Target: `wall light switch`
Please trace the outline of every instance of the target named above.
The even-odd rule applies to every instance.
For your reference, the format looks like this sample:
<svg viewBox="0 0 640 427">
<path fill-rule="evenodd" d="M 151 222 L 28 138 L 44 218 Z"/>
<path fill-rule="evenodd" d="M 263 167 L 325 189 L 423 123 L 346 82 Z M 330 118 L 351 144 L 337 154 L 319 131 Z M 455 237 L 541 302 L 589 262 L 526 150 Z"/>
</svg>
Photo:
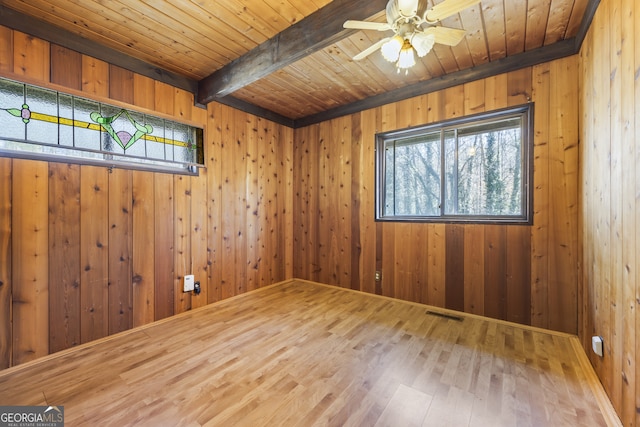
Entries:
<svg viewBox="0 0 640 427">
<path fill-rule="evenodd" d="M 189 292 L 194 290 L 194 284 L 195 280 L 194 275 L 185 275 L 184 278 L 184 287 L 183 291 L 185 292 Z"/>
</svg>

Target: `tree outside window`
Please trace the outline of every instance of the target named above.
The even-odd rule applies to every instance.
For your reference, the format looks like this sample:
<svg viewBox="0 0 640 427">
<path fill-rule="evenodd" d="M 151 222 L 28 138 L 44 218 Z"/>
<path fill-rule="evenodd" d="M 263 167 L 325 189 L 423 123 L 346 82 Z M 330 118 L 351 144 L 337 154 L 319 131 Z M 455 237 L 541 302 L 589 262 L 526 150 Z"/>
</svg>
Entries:
<svg viewBox="0 0 640 427">
<path fill-rule="evenodd" d="M 478 115 L 416 128 L 377 135 L 377 206 L 376 219 L 397 221 L 486 222 L 531 223 L 530 169 L 532 150 L 531 128 L 533 107 L 529 105 Z"/>
</svg>

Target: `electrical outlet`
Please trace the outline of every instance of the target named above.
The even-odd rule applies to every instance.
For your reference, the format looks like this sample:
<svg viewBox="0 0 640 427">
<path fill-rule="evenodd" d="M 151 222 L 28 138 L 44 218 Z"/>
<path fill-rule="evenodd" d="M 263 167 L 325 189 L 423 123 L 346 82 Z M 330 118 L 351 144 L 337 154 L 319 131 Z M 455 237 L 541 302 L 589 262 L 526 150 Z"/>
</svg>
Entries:
<svg viewBox="0 0 640 427">
<path fill-rule="evenodd" d="M 194 275 L 185 275 L 184 278 L 184 286 L 183 291 L 185 292 L 189 292 L 194 290 L 194 284 L 195 280 Z"/>
<path fill-rule="evenodd" d="M 593 336 L 592 339 L 592 348 L 595 354 L 596 354 L 601 357 L 603 357 L 603 341 L 602 337 L 598 336 Z"/>
<path fill-rule="evenodd" d="M 376 271 L 375 274 L 375 281 L 380 281 L 381 279 L 381 271 Z"/>
</svg>

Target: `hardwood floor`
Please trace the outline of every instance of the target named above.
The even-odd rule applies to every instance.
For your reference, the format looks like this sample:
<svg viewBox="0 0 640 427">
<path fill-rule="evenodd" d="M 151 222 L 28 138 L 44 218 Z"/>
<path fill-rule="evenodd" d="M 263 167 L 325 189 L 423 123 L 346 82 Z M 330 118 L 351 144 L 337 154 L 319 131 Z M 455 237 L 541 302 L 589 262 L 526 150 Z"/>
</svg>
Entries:
<svg viewBox="0 0 640 427">
<path fill-rule="evenodd" d="M 66 425 L 239 426 L 379 425 L 387 426 L 600 426 L 619 424 L 575 337 L 342 289 L 300 281 L 289 281 L 246 294 L 0 372 L 0 405 L 64 405 Z"/>
</svg>

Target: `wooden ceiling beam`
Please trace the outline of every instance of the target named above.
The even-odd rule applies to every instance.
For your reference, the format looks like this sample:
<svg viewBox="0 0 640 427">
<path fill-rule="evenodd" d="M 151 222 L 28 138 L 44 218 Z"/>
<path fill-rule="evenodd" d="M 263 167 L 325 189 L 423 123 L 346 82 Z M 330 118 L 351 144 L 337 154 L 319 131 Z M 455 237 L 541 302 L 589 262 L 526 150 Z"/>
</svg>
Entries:
<svg viewBox="0 0 640 427">
<path fill-rule="evenodd" d="M 263 43 L 200 81 L 198 89 L 198 102 L 204 104 L 229 94 L 334 43 L 356 31 L 344 29 L 342 25 L 346 19 L 357 20 L 364 20 L 376 14 L 385 9 L 388 0 L 335 0 L 322 8 Z"/>
</svg>

